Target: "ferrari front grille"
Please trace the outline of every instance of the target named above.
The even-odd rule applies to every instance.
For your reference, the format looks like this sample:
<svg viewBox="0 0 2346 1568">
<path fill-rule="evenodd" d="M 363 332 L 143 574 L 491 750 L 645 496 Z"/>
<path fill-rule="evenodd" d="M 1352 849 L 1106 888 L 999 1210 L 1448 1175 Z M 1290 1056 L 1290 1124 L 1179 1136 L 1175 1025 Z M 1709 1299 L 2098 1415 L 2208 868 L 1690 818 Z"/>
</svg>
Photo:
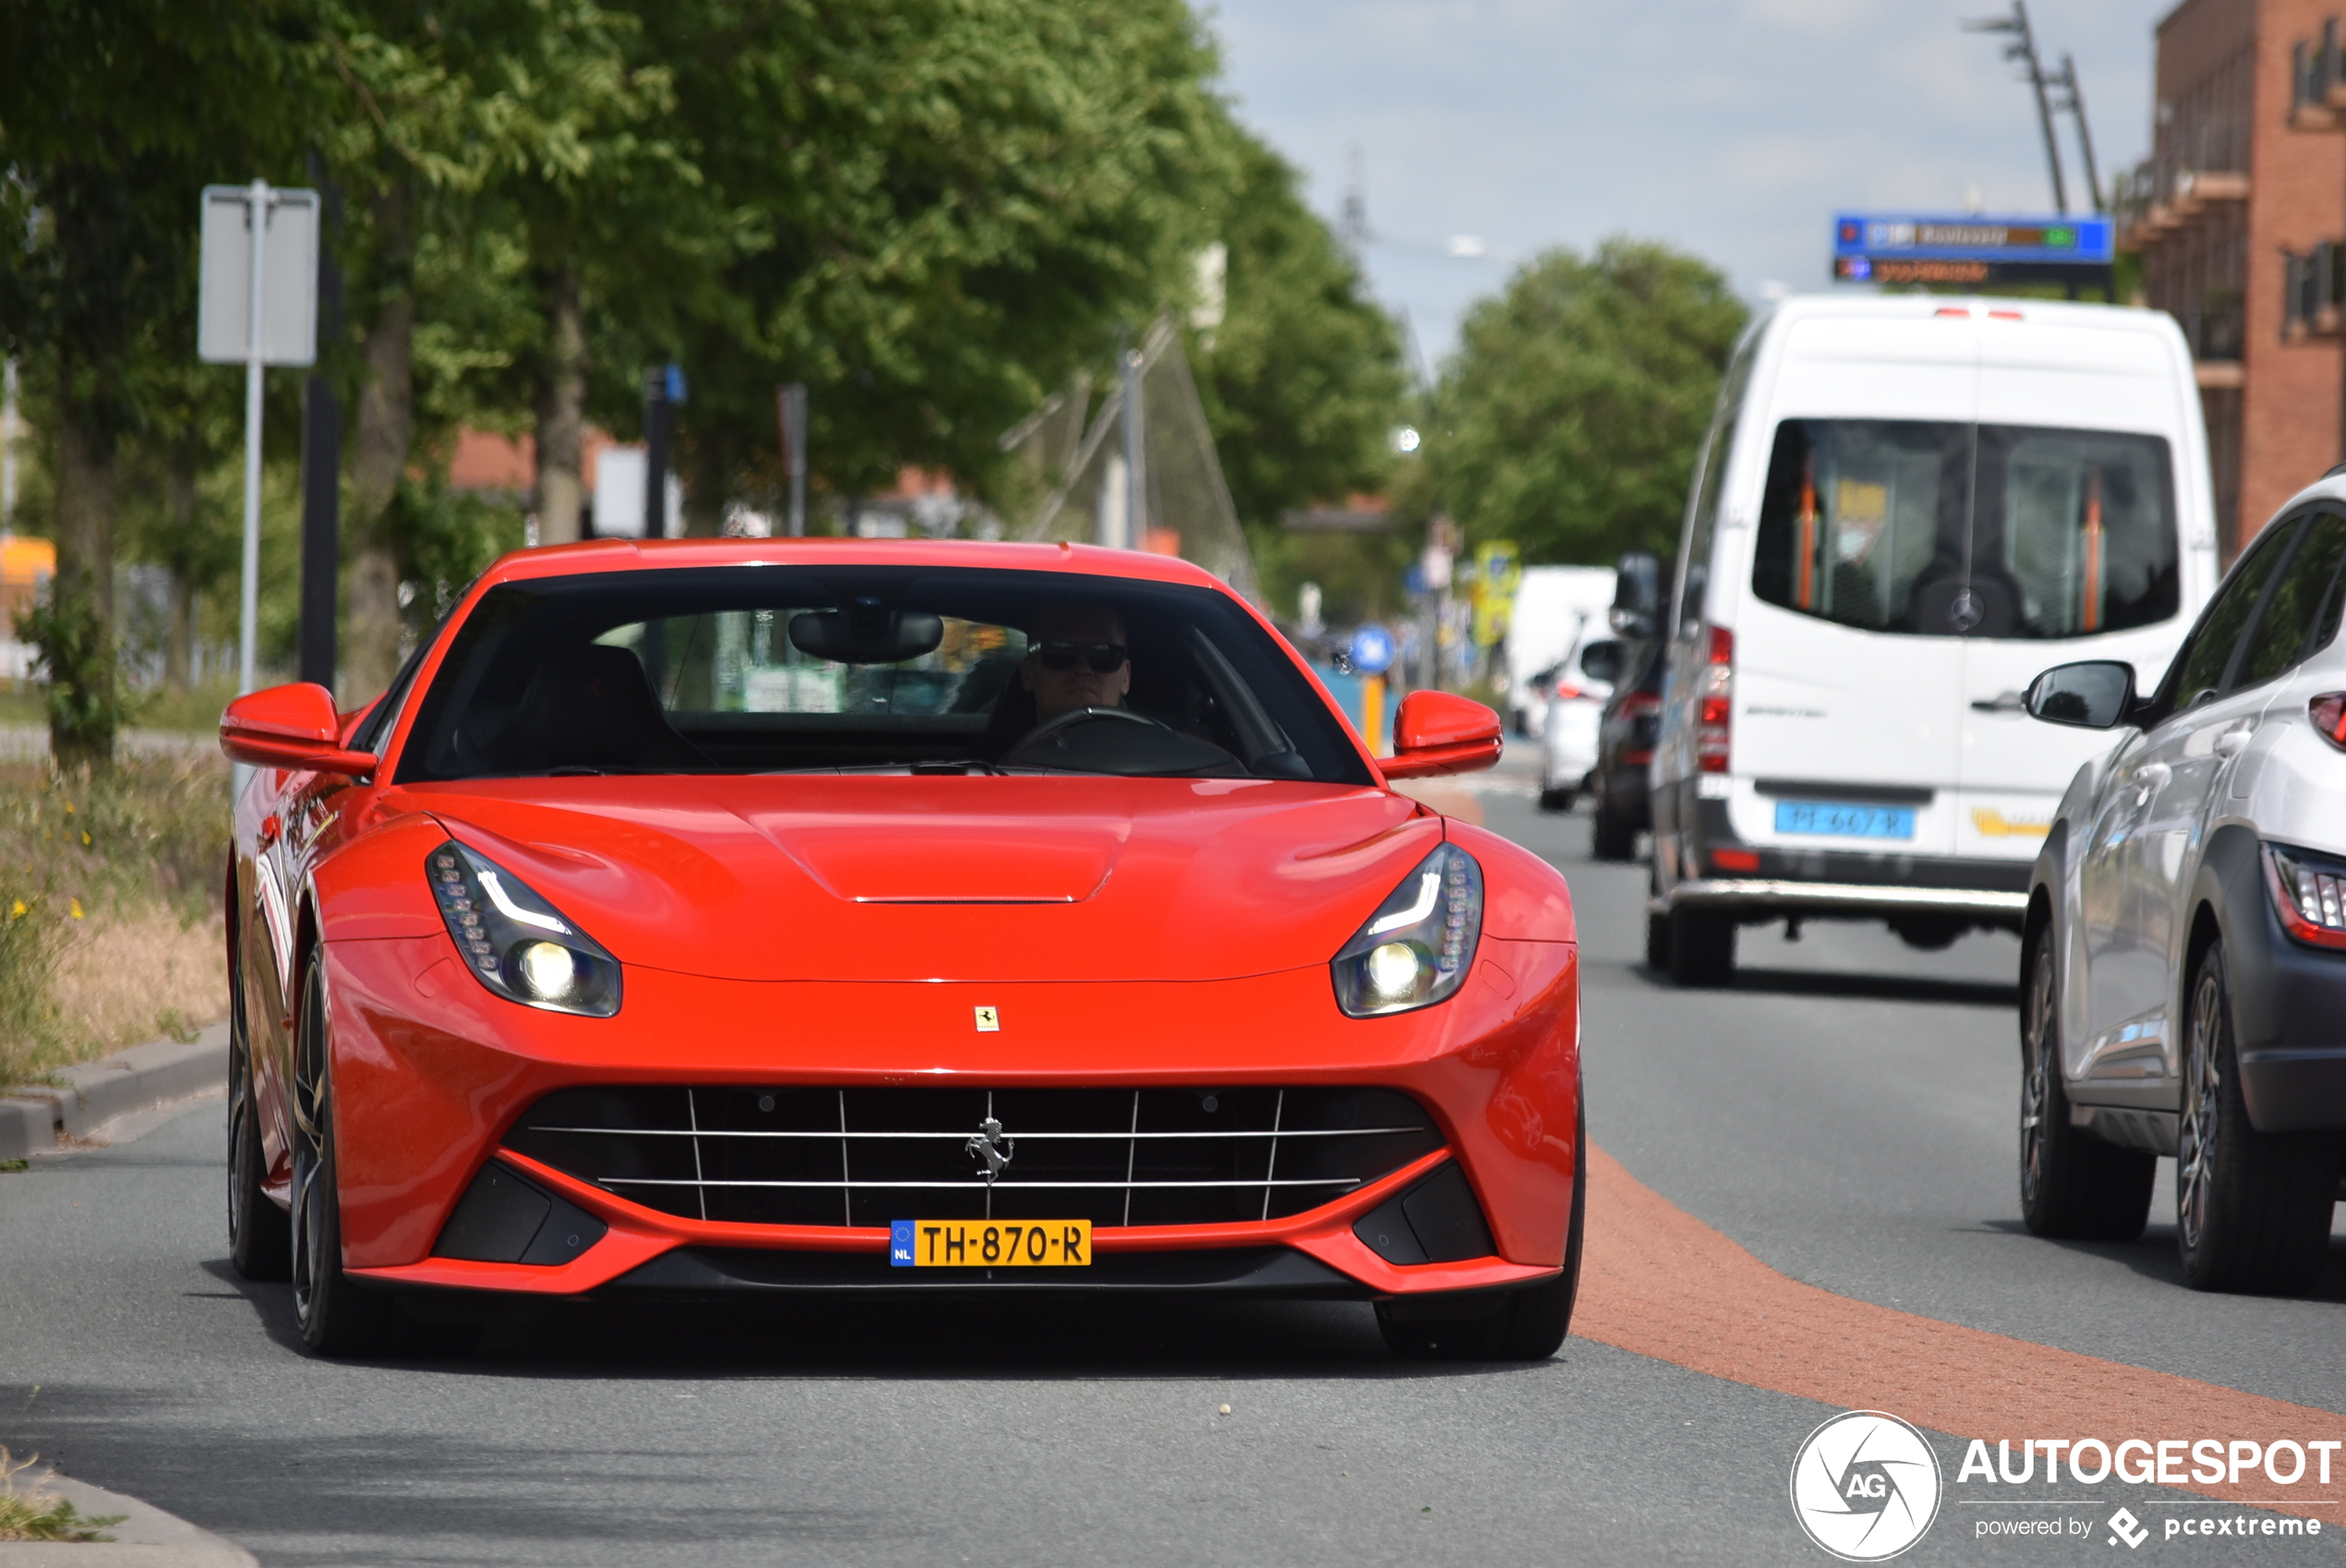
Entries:
<svg viewBox="0 0 2346 1568">
<path fill-rule="evenodd" d="M 1271 1220 L 1321 1206 L 1444 1146 L 1432 1118 L 1409 1094 L 1380 1088 L 1084 1089 L 623 1087 L 562 1090 L 537 1102 L 506 1137 L 507 1147 L 635 1203 L 682 1217 L 748 1224 L 877 1227 L 910 1218 L 1088 1219 L 1101 1226 L 1155 1226 Z"/>
</svg>

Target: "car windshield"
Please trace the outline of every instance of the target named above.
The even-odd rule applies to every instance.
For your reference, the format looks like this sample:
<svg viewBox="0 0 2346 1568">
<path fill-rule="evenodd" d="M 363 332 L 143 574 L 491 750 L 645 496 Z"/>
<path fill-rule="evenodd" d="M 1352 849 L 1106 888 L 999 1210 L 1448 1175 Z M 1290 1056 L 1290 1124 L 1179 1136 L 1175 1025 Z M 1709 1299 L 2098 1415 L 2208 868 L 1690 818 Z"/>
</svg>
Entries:
<svg viewBox="0 0 2346 1568">
<path fill-rule="evenodd" d="M 1055 772 L 1307 779 L 1364 785 L 1371 778 L 1337 718 L 1279 643 L 1228 597 L 1207 588 L 1046 572 L 749 565 L 574 574 L 502 583 L 487 592 L 455 633 L 397 764 L 400 783 L 569 774 L 734 774 L 795 771 Z M 1045 711 L 1073 681 L 1081 706 Z"/>
<path fill-rule="evenodd" d="M 2180 609 L 2178 555 L 2168 444 L 2153 436 L 2030 427 L 1894 421 L 1794 419 L 1779 425 L 1760 522 L 1752 585 L 1761 600 L 1870 632 L 2044 639 L 2086 636 L 2168 621 Z"/>
</svg>

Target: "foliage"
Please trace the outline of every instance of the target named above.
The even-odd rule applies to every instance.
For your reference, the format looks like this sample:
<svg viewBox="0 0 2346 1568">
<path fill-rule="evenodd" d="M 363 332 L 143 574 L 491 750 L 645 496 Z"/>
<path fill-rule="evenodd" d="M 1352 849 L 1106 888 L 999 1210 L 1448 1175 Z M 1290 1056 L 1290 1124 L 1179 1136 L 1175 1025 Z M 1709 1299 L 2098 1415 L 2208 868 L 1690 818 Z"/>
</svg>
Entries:
<svg viewBox="0 0 2346 1568">
<path fill-rule="evenodd" d="M 1713 407 L 1720 375 L 1747 316 L 1723 277 L 1704 262 L 1659 245 L 1614 238 L 1586 259 L 1562 249 L 1544 253 L 1518 271 L 1502 296 L 1479 303 L 1465 319 L 1460 347 L 1434 392 L 1426 470 L 1440 501 L 1474 539 L 1513 538 L 1528 561 L 1608 562 L 1621 550 L 1640 547 L 1669 555 L 1675 548 L 1692 464 Z"/>
<path fill-rule="evenodd" d="M 124 756 L 109 773 L 14 771 L 0 781 L 0 1082 L 10 1081 L 29 1064 L 60 1055 L 50 979 L 69 934 L 80 921 L 161 907 L 186 920 L 200 919 L 218 907 L 228 847 L 228 772 L 216 755 Z"/>
<path fill-rule="evenodd" d="M 1221 232 L 1228 252 L 1225 319 L 1194 351 L 1200 390 L 1238 514 L 1251 526 L 1276 525 L 1286 510 L 1380 488 L 1389 472 L 1388 439 L 1402 412 L 1406 389 L 1399 333 L 1393 320 L 1366 296 L 1359 268 L 1299 196 L 1300 175 L 1275 153 L 1237 129 L 1239 175 Z"/>
<path fill-rule="evenodd" d="M 36 1478 L 28 1491 L 18 1492 L 17 1478 L 37 1462 L 37 1457 L 19 1462 L 12 1460 L 6 1447 L 0 1447 L 0 1541 L 54 1541 L 84 1543 L 105 1542 L 115 1539 L 105 1530 L 127 1520 L 127 1515 L 82 1516 L 69 1500 L 45 1496 L 42 1488 L 46 1477 Z"/>
<path fill-rule="evenodd" d="M 65 766 L 84 767 L 111 766 L 115 734 L 123 720 L 126 693 L 113 648 L 82 583 L 57 581 L 44 600 L 17 618 L 18 636 L 35 646 L 46 693 L 46 705 L 54 752 Z"/>
</svg>

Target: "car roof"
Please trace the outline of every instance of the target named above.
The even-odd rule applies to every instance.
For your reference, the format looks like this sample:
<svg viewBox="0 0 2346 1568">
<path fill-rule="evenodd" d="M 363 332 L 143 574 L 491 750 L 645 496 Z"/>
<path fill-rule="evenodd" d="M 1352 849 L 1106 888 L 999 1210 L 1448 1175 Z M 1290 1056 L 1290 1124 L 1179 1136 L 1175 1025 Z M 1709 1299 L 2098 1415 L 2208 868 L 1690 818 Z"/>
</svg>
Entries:
<svg viewBox="0 0 2346 1568">
<path fill-rule="evenodd" d="M 767 565 L 925 567 L 946 569 L 1046 572 L 1212 587 L 1231 593 L 1227 585 L 1203 569 L 1179 558 L 1082 544 L 942 540 L 878 540 L 856 538 L 727 538 L 647 540 L 603 539 L 525 549 L 504 555 L 484 573 L 480 585 L 570 574 L 620 571 Z"/>
</svg>

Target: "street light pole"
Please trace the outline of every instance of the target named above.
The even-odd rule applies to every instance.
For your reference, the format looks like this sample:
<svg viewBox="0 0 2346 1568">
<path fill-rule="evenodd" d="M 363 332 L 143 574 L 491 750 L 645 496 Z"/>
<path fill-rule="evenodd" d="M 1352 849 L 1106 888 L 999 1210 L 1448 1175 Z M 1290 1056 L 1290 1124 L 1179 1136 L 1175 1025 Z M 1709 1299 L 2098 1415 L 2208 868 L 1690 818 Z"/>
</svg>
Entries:
<svg viewBox="0 0 2346 1568">
<path fill-rule="evenodd" d="M 2064 177 L 2052 120 L 2052 109 L 2047 90 L 2050 81 L 2041 66 L 2024 0 L 2013 0 L 2012 17 L 1966 19 L 1961 25 L 1965 31 L 2013 34 L 2017 41 L 2005 47 L 2005 57 L 2022 64 L 2034 91 L 2050 168 L 2057 212 L 2068 214 Z"/>
</svg>

